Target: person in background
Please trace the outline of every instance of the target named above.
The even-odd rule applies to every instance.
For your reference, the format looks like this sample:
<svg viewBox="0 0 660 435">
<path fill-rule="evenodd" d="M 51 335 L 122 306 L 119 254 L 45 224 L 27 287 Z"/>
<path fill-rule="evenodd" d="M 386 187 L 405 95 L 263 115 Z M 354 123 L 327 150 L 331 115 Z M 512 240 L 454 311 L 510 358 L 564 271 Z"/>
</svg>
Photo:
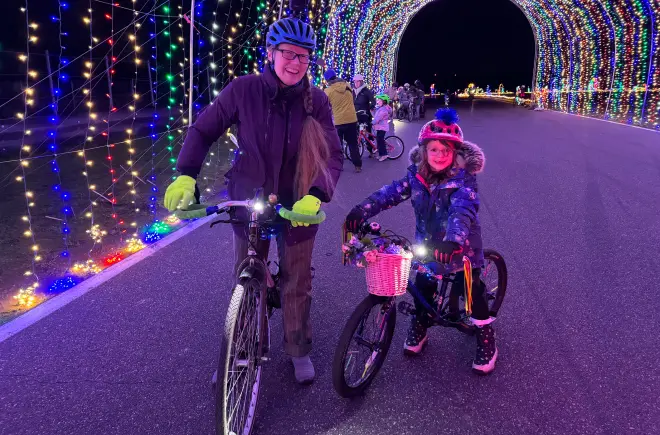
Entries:
<svg viewBox="0 0 660 435">
<path fill-rule="evenodd" d="M 354 103 L 358 119 L 358 123 L 365 123 L 367 127 L 367 132 L 372 133 L 372 118 L 371 111 L 375 104 L 374 94 L 367 86 L 364 80 L 364 76 L 360 74 L 356 74 L 353 79 L 354 87 Z"/>
<path fill-rule="evenodd" d="M 362 162 L 358 149 L 357 122 L 357 118 L 352 91 L 350 85 L 345 81 L 338 78 L 336 73 L 333 69 L 329 69 L 324 73 L 324 77 L 328 83 L 328 87 L 324 90 L 331 104 L 333 114 L 334 122 L 340 141 L 346 141 L 350 152 L 351 160 L 355 167 L 355 172 L 361 172 Z"/>
<path fill-rule="evenodd" d="M 374 111 L 373 126 L 376 131 L 377 144 L 379 156 L 378 160 L 382 162 L 388 159 L 388 154 L 385 141 L 385 136 L 389 128 L 388 120 L 391 117 L 392 111 L 388 104 L 389 100 L 389 96 L 385 94 L 376 95 L 376 108 Z"/>
<path fill-rule="evenodd" d="M 398 82 L 394 82 L 391 87 L 388 88 L 385 93 L 389 96 L 391 102 L 392 102 L 396 101 L 397 97 Z"/>
<path fill-rule="evenodd" d="M 417 103 L 416 111 L 420 118 L 424 118 L 425 108 L 424 104 L 425 96 L 424 86 L 420 80 L 416 80 L 414 83 L 416 91 L 416 98 L 417 96 L 416 105 Z"/>
</svg>

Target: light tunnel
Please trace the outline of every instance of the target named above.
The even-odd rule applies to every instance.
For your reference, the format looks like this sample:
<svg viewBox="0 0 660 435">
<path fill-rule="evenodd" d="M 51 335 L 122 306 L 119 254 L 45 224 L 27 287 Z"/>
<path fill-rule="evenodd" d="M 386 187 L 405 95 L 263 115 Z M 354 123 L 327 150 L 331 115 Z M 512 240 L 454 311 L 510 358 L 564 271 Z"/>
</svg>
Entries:
<svg viewBox="0 0 660 435">
<path fill-rule="evenodd" d="M 534 75 L 531 79 L 536 95 L 542 99 L 546 108 L 581 115 L 597 117 L 660 130 L 660 0 L 511 0 L 526 15 L 535 36 L 536 56 Z M 369 86 L 376 90 L 382 90 L 393 82 L 399 46 L 403 34 L 412 17 L 433 0 L 338 0 L 333 3 L 328 21 L 324 52 L 327 63 L 345 77 L 358 72 L 364 75 Z"/>
</svg>

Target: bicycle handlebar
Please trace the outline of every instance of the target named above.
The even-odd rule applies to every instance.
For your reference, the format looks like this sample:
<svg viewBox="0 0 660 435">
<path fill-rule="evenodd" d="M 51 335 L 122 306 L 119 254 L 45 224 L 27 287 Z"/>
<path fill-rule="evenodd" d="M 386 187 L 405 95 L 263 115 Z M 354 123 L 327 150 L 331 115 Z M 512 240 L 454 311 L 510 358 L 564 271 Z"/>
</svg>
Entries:
<svg viewBox="0 0 660 435">
<path fill-rule="evenodd" d="M 231 207 L 242 207 L 252 209 L 258 203 L 255 201 L 228 201 L 216 205 L 200 204 L 191 204 L 187 210 L 177 210 L 174 215 L 180 219 L 195 219 L 204 217 L 224 211 Z M 275 209 L 279 216 L 287 220 L 292 221 L 310 224 L 321 224 L 326 218 L 325 212 L 320 211 L 315 215 L 307 215 L 294 212 L 285 208 L 278 204 Z"/>
</svg>

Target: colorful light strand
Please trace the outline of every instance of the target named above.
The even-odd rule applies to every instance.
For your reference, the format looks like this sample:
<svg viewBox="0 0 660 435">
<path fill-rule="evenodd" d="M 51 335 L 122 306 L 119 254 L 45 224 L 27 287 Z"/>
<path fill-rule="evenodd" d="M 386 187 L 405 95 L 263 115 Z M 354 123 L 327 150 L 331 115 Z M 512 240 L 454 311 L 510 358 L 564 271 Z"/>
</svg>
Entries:
<svg viewBox="0 0 660 435">
<path fill-rule="evenodd" d="M 535 78 L 535 92 L 547 94 L 546 102 L 547 108 L 581 115 L 598 117 L 660 130 L 660 2 L 652 0 L 512 0 L 526 16 L 535 34 L 538 52 Z M 394 71 L 401 37 L 412 17 L 432 0 L 397 1 L 341 0 L 334 3 L 328 23 L 324 55 L 330 66 L 347 78 L 358 72 L 365 75 L 368 85 L 380 92 L 395 80 Z"/>
</svg>

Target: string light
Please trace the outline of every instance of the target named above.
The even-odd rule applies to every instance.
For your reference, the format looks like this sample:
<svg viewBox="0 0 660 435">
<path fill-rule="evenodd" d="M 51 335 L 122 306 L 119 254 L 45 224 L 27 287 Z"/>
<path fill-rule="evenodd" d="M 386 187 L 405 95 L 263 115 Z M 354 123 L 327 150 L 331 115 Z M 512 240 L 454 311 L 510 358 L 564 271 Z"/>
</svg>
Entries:
<svg viewBox="0 0 660 435">
<path fill-rule="evenodd" d="M 538 42 L 538 53 L 534 91 L 541 94 L 547 108 L 583 115 L 600 117 L 611 120 L 660 129 L 660 3 L 647 0 L 616 1 L 586 0 L 565 1 L 513 0 L 528 18 Z M 328 65 L 344 77 L 350 78 L 356 73 L 364 74 L 368 85 L 379 93 L 395 81 L 394 68 L 401 37 L 409 21 L 418 11 L 432 0 L 419 0 L 408 2 L 389 0 L 374 2 L 366 0 L 342 0 L 334 3 L 327 25 L 322 27 L 320 35 L 325 41 L 323 52 Z"/>
</svg>

